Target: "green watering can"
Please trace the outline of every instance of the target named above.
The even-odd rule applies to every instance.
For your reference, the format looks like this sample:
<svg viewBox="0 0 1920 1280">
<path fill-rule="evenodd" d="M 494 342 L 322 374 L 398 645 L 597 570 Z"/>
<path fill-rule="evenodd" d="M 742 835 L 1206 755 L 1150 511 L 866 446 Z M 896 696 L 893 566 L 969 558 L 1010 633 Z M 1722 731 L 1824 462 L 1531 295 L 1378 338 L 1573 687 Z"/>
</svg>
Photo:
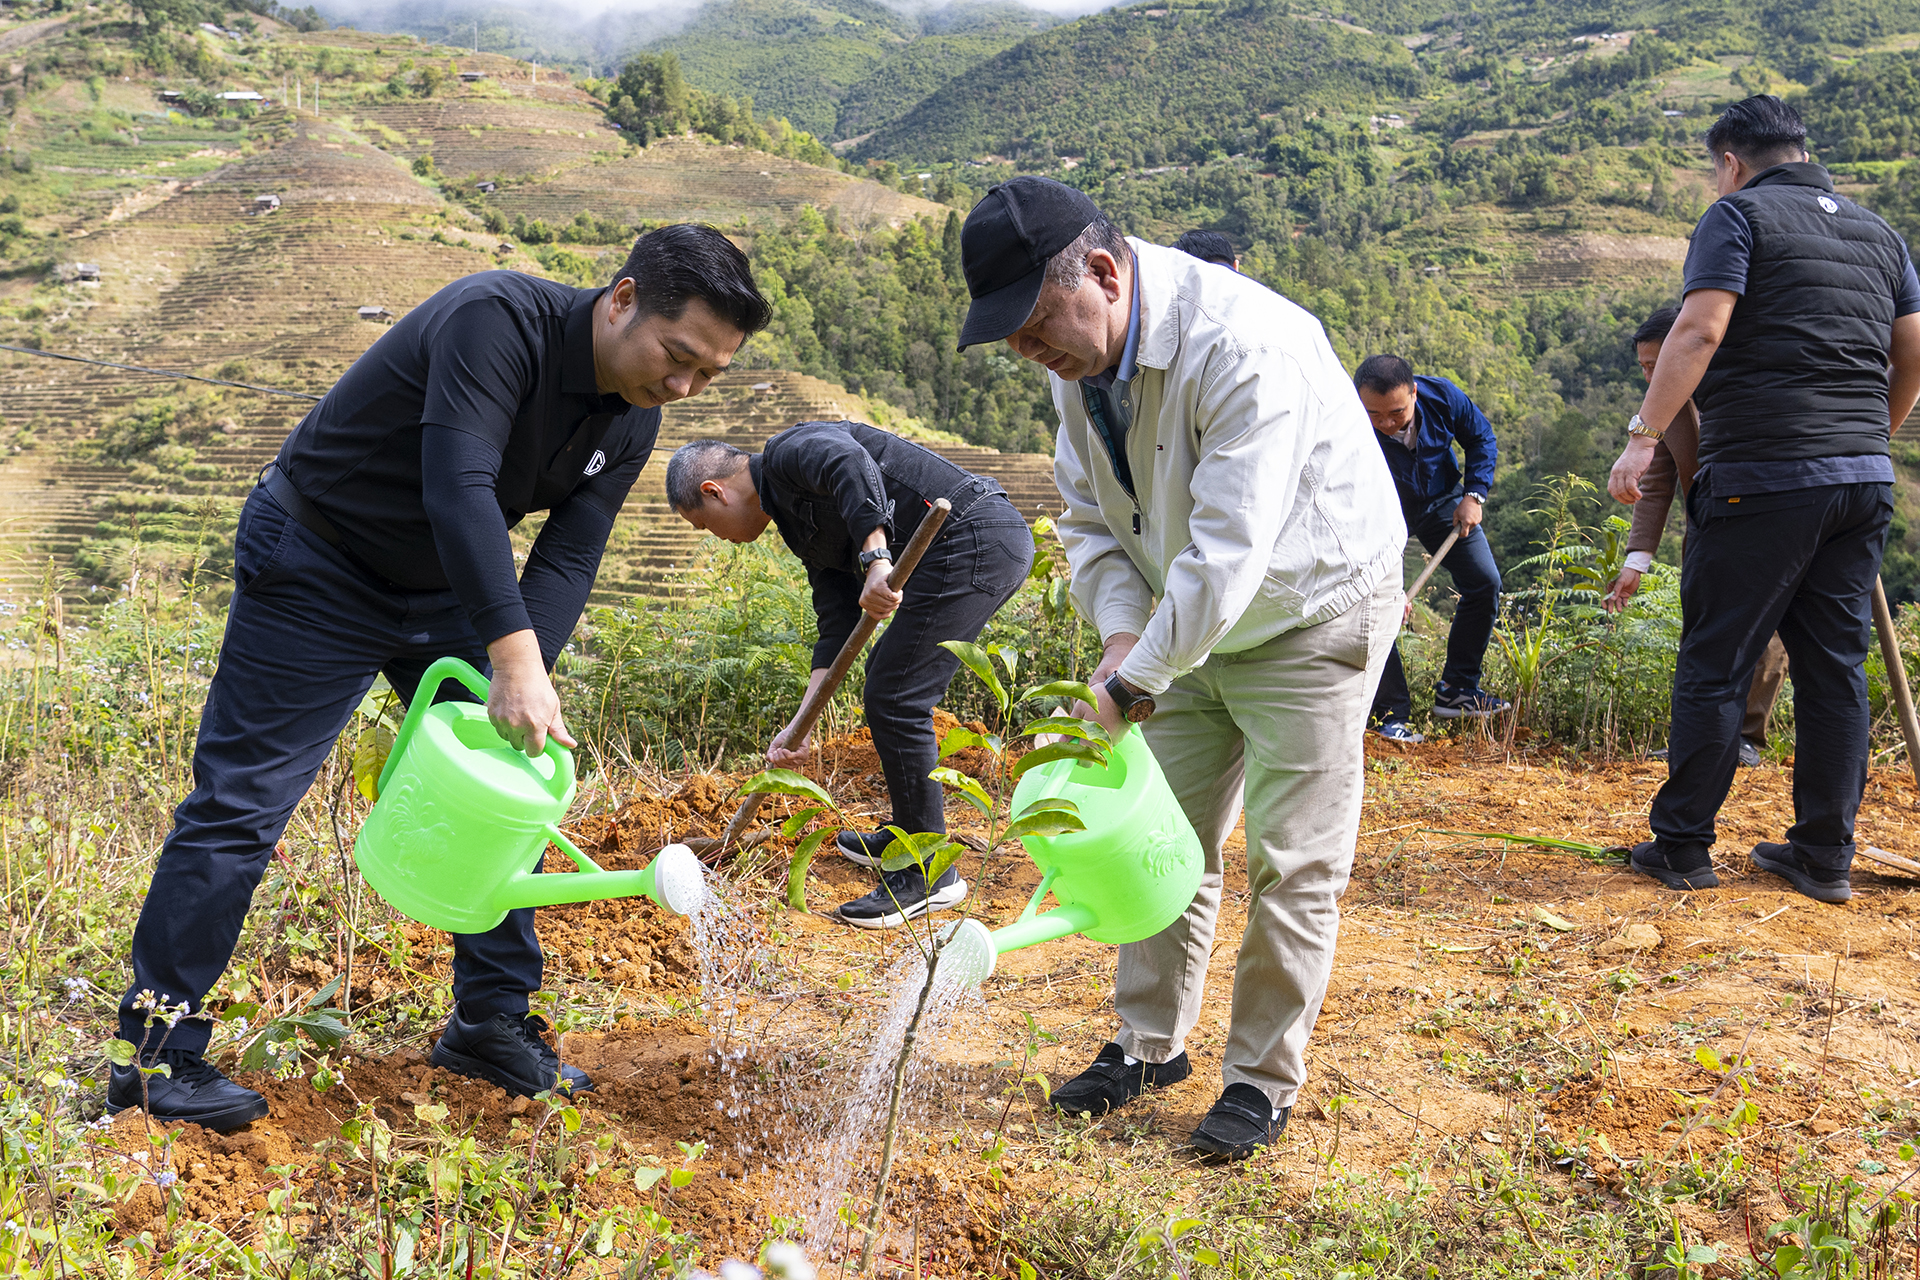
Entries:
<svg viewBox="0 0 1920 1280">
<path fill-rule="evenodd" d="M 1017 922 L 994 932 L 972 918 L 952 927 L 938 964 L 953 981 L 976 986 L 992 974 L 999 954 L 1080 933 L 1102 943 L 1120 944 L 1148 939 L 1174 923 L 1191 904 L 1203 875 L 1204 855 L 1199 841 L 1140 732 L 1130 732 L 1119 741 L 1105 765 L 1065 759 L 1039 765 L 1022 776 L 1011 802 L 1016 815 L 1037 799 L 1061 797 L 1074 801 L 1086 829 L 1053 836 L 1025 836 L 1021 841 L 1044 877 Z M 1049 890 L 1060 905 L 1051 911 L 1037 912 Z"/>
<path fill-rule="evenodd" d="M 363 875 L 384 900 L 412 920 L 453 933 L 474 934 L 492 930 L 510 910 L 644 894 L 674 914 L 692 914 L 706 901 L 705 877 L 699 861 L 685 845 L 669 845 L 642 871 L 604 871 L 556 828 L 576 792 L 572 753 L 550 737 L 544 756 L 532 759 L 506 742 L 490 724 L 484 705 L 460 701 L 431 704 L 443 679 L 456 679 L 484 700 L 489 682 L 467 662 L 449 656 L 432 663 L 419 685 L 380 778 L 378 798 L 355 841 L 354 858 Z M 580 868 L 580 874 L 535 874 L 548 842 L 559 846 Z"/>
</svg>

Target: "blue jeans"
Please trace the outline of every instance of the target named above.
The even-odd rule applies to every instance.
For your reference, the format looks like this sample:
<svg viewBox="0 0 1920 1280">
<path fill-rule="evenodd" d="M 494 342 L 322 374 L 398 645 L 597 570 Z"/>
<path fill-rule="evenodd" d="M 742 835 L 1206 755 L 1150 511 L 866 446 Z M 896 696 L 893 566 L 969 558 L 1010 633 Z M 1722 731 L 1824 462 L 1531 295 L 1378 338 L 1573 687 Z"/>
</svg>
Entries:
<svg viewBox="0 0 1920 1280">
<path fill-rule="evenodd" d="M 383 672 L 403 698 L 411 699 L 428 664 L 445 655 L 464 657 L 486 672 L 484 649 L 453 591 L 408 591 L 383 584 L 292 518 L 262 488 L 255 489 L 242 510 L 235 537 L 235 582 L 221 656 L 202 715 L 193 762 L 195 789 L 177 809 L 132 939 L 133 983 L 120 1003 L 120 1036 L 146 1048 L 204 1050 L 211 1028 L 199 1018 L 182 1019 L 169 1035 L 163 1023 L 148 1029 L 135 1001 L 144 990 L 173 1005 L 186 1000 L 195 1011 L 231 960 L 247 910 L 287 822 L 377 674 Z M 454 935 L 453 993 L 469 1019 L 528 1010 L 528 993 L 540 986 L 543 966 L 531 909 L 519 909 L 486 935 Z M 448 697 L 468 695 L 459 685 L 447 685 Z"/>
<path fill-rule="evenodd" d="M 1442 562 L 1460 598 L 1450 630 L 1441 683 L 1453 690 L 1478 690 L 1485 656 L 1497 615 L 1501 578 L 1483 528 L 1477 526 L 1454 546 Z M 1432 555 L 1452 530 L 1452 514 L 1465 495 L 1459 488 L 1427 505 L 1424 509 L 1404 512 L 1410 531 Z M 1372 721 L 1406 720 L 1411 713 L 1411 695 L 1396 644 L 1389 654 L 1372 710 Z"/>
</svg>

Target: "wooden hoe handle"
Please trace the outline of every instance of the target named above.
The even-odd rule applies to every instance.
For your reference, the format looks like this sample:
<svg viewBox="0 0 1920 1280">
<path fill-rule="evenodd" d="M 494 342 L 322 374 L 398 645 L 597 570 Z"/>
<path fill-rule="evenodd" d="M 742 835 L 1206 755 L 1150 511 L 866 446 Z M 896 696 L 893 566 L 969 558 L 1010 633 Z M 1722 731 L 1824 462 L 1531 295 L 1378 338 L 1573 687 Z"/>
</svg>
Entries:
<svg viewBox="0 0 1920 1280">
<path fill-rule="evenodd" d="M 836 657 L 825 678 L 811 696 L 804 700 L 793 726 L 798 730 L 794 741 L 805 741 L 879 624 L 878 620 L 864 612 Z M 939 533 L 951 512 L 951 503 L 943 497 L 935 501 L 888 576 L 888 586 L 897 592 L 902 589 L 930 544 Z M 709 853 L 716 861 L 740 836 L 766 797 L 764 793 L 755 793 L 744 798 L 719 842 Z"/>
</svg>

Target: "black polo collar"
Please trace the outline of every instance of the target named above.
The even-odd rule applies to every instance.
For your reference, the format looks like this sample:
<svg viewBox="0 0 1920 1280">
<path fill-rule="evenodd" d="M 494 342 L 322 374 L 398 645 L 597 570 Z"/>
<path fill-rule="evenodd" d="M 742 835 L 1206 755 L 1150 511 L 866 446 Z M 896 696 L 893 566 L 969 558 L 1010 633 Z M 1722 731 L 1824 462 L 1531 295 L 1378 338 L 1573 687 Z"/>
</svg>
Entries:
<svg viewBox="0 0 1920 1280">
<path fill-rule="evenodd" d="M 562 342 L 561 389 L 563 394 L 601 401 L 612 401 L 624 408 L 627 403 L 617 395 L 604 395 L 598 390 L 593 350 L 593 320 L 594 308 L 604 289 L 579 289 L 568 311 Z M 602 410 L 611 410 L 613 406 L 602 403 Z"/>
<path fill-rule="evenodd" d="M 1831 176 L 1823 166 L 1809 162 L 1794 162 L 1772 166 L 1756 175 L 1741 189 L 1748 190 L 1765 185 L 1806 185 L 1832 193 L 1834 188 Z"/>
</svg>

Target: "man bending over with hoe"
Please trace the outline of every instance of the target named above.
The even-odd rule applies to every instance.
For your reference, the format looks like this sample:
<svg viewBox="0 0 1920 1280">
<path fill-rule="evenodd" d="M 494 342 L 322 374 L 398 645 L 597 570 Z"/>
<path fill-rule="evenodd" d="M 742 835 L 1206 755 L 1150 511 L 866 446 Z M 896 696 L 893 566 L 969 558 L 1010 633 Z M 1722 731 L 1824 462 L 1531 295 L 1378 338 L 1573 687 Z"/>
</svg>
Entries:
<svg viewBox="0 0 1920 1280">
<path fill-rule="evenodd" d="M 443 288 L 384 333 L 294 430 L 240 512 L 235 543 L 235 592 L 195 746 L 195 789 L 177 811 L 132 939 L 133 982 L 120 1006 L 120 1035 L 137 1046 L 137 1064 L 112 1070 L 108 1109 L 144 1106 L 153 1118 L 227 1130 L 267 1114 L 267 1102 L 204 1061 L 210 1026 L 194 1014 L 230 960 L 253 895 L 287 821 L 378 673 L 408 700 L 438 693 L 416 688 L 430 662 L 452 654 L 490 672 L 489 720 L 512 745 L 538 756 L 550 736 L 572 747 L 549 671 L 582 611 L 617 513 L 655 443 L 662 404 L 699 393 L 771 314 L 740 251 L 713 228 L 682 224 L 642 237 L 611 287 L 583 290 L 511 271 L 480 272 Z M 487 934 L 454 936 L 453 1011 L 431 1061 L 521 1095 L 591 1085 L 582 1071 L 561 1065 L 527 999 L 541 985 L 543 962 L 531 909 L 517 909 Z M 550 512 L 517 580 L 509 529 L 532 511 Z"/>
<path fill-rule="evenodd" d="M 901 613 L 875 644 L 867 664 L 864 712 L 890 793 L 893 825 L 909 833 L 946 831 L 943 787 L 929 777 L 940 759 L 930 713 L 960 665 L 941 641 L 972 641 L 1026 577 L 1034 555 L 1031 531 L 996 481 L 970 474 L 919 445 L 864 424 L 843 421 L 802 423 L 772 438 L 756 456 L 716 440 L 695 441 L 676 450 L 665 478 L 670 505 L 693 526 L 735 543 L 754 542 L 772 521 L 807 570 L 819 623 L 806 702 L 817 692 L 863 611 L 880 620 Z M 880 874 L 880 887 L 839 909 L 841 919 L 859 928 L 888 929 L 963 901 L 968 887 L 951 866 L 930 886 L 918 866 Z M 887 585 L 896 554 L 909 542 L 932 504 L 945 497 L 953 512 L 900 592 Z M 840 833 L 837 845 L 847 859 L 879 870 L 893 836 L 882 831 Z M 792 723 L 772 741 L 765 758 L 775 767 L 802 767 L 812 747 Z"/>
<path fill-rule="evenodd" d="M 1051 180 L 1024 175 L 991 190 L 966 219 L 961 257 L 972 300 L 961 343 L 1000 342 L 1047 369 L 1059 415 L 1055 476 L 1067 506 L 1060 523 L 1079 612 L 1098 626 L 1105 652 L 1091 679 L 1099 720 L 1115 738 L 1137 722 L 1206 851 L 1205 878 L 1185 915 L 1157 937 L 1120 947 L 1116 997 L 1121 1032 L 1081 1074 L 1051 1092 L 1062 1111 L 1103 1113 L 1191 1074 L 1183 1040 L 1199 1017 L 1223 885 L 1222 848 L 1245 802 L 1249 900 L 1237 962 L 1222 1094 L 1190 1139 L 1202 1153 L 1243 1159 L 1280 1134 L 1304 1077 L 1304 1049 L 1326 992 L 1361 813 L 1366 715 L 1403 612 L 1400 567 L 1406 532 L 1386 465 L 1367 437 L 1366 415 L 1320 324 L 1308 313 L 1249 279 L 1123 235 L 1085 195 Z"/>
</svg>

